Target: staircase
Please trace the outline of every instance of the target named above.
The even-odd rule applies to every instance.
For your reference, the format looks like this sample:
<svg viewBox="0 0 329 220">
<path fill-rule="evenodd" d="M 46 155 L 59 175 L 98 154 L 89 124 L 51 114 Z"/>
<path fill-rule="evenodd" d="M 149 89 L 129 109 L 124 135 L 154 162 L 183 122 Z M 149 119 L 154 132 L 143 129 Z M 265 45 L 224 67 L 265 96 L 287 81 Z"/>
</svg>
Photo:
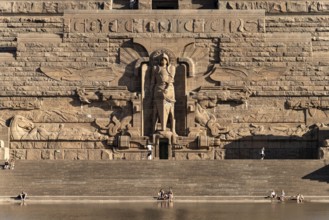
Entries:
<svg viewBox="0 0 329 220">
<path fill-rule="evenodd" d="M 148 196 L 155 196 L 160 188 L 168 189 L 172 187 L 176 196 L 266 196 L 272 188 L 279 193 L 283 188 L 288 196 L 300 193 L 310 196 L 329 196 L 329 168 L 323 160 L 236 160 L 210 161 L 124 161 L 120 161 L 16 161 L 15 170 L 0 170 L 0 196 L 14 196 L 23 190 L 27 192 L 29 196 Z"/>
</svg>

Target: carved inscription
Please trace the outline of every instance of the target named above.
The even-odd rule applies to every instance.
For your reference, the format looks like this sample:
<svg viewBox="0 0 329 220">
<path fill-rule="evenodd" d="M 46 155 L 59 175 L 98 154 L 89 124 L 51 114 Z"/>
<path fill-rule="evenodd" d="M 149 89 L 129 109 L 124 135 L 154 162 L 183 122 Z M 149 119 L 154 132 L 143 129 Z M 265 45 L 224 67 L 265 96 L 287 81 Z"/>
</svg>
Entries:
<svg viewBox="0 0 329 220">
<path fill-rule="evenodd" d="M 128 14 L 123 12 L 111 13 L 99 13 L 97 16 L 85 13 L 82 10 L 81 13 L 70 14 L 70 12 L 65 13 L 67 25 L 70 33 L 216 33 L 220 32 L 224 33 L 247 32 L 260 32 L 264 22 L 264 12 L 262 11 L 242 14 L 235 14 L 231 12 L 223 12 L 213 11 L 206 14 L 200 13 L 194 16 L 190 14 L 187 16 L 182 17 L 179 13 L 171 12 L 167 12 L 165 16 L 158 16 L 155 12 L 146 14 L 140 13 L 134 14 L 134 17 L 129 16 Z"/>
</svg>

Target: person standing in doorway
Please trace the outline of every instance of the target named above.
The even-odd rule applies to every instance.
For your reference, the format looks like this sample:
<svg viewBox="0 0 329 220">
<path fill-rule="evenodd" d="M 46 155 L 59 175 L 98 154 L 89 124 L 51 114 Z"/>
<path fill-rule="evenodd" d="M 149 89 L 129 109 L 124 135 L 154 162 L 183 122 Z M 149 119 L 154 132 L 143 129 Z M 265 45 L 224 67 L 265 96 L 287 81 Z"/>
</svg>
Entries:
<svg viewBox="0 0 329 220">
<path fill-rule="evenodd" d="M 130 0 L 130 9 L 134 9 L 134 8 L 136 1 L 137 0 Z"/>
<path fill-rule="evenodd" d="M 148 160 L 152 160 L 152 149 L 153 147 L 151 143 L 149 141 L 146 147 L 147 149 L 147 158 Z"/>
<path fill-rule="evenodd" d="M 260 152 L 261 159 L 262 161 L 265 157 L 265 149 L 263 146 Z"/>
</svg>

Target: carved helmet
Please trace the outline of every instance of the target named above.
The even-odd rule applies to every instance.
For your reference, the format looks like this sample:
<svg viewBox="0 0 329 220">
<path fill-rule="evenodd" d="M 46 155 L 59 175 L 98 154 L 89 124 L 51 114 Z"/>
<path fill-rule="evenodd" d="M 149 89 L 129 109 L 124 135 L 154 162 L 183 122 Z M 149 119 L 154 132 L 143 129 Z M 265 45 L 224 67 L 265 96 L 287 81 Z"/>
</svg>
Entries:
<svg viewBox="0 0 329 220">
<path fill-rule="evenodd" d="M 165 53 L 163 53 L 159 56 L 159 60 L 166 59 L 167 63 L 168 65 L 170 60 L 169 57 L 166 53 Z"/>
</svg>

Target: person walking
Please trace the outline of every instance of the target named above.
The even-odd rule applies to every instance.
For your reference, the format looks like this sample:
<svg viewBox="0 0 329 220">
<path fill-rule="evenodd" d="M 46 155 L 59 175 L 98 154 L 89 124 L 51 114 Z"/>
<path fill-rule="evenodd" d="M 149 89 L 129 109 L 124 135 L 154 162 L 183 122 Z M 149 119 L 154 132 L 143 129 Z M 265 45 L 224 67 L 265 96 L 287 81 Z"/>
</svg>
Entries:
<svg viewBox="0 0 329 220">
<path fill-rule="evenodd" d="M 265 157 L 265 149 L 263 146 L 260 152 L 261 159 L 262 161 Z"/>
</svg>

